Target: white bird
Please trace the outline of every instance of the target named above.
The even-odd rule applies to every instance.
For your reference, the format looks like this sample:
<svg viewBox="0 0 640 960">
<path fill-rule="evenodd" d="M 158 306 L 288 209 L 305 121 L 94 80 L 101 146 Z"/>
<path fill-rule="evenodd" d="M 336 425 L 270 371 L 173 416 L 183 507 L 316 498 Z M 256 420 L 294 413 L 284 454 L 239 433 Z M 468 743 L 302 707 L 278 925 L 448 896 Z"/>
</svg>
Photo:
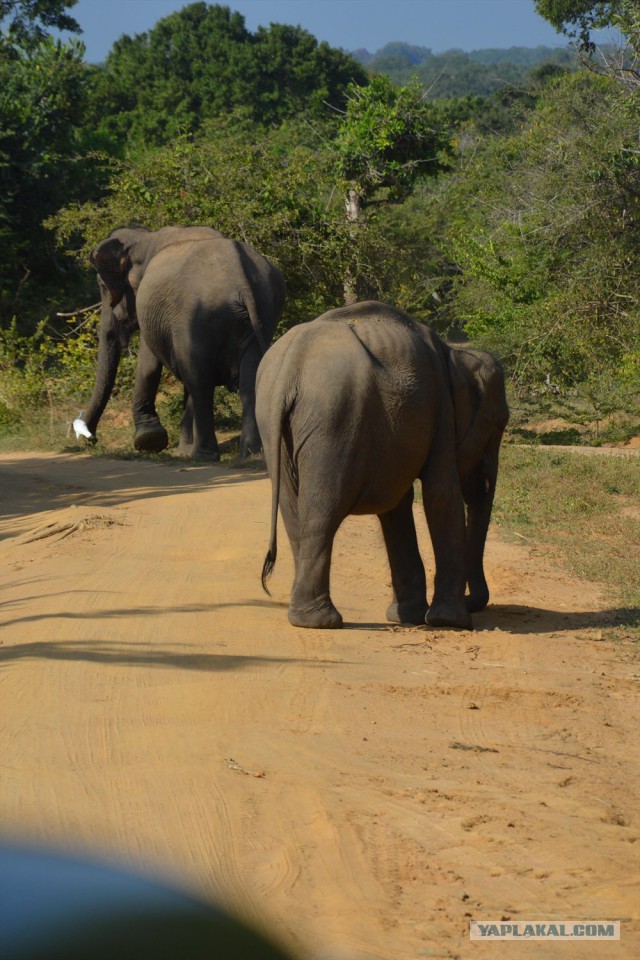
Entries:
<svg viewBox="0 0 640 960">
<path fill-rule="evenodd" d="M 72 426 L 77 439 L 84 437 L 90 440 L 93 436 L 86 423 L 79 415 L 73 422 Z"/>
</svg>

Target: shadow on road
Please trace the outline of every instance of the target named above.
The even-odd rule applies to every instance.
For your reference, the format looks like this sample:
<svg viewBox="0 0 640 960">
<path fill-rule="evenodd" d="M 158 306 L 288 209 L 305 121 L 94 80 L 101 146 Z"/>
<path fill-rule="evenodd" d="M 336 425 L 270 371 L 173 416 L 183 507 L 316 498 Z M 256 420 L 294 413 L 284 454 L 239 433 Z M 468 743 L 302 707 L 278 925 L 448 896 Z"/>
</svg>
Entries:
<svg viewBox="0 0 640 960">
<path fill-rule="evenodd" d="M 493 604 L 484 611 L 473 615 L 474 633 L 481 633 L 495 630 L 518 635 L 555 633 L 565 631 L 574 632 L 582 630 L 598 628 L 610 628 L 620 624 L 625 624 L 640 619 L 640 608 L 615 608 L 598 611 L 560 611 L 536 607 L 511 604 Z M 444 634 L 457 632 L 440 628 L 436 629 L 427 624 L 413 627 L 392 624 L 384 622 L 371 622 L 365 623 L 345 622 L 344 628 L 351 630 L 384 631 L 396 633 L 410 631 L 418 636 L 420 633 L 431 634 L 435 632 Z"/>
<path fill-rule="evenodd" d="M 145 644 L 119 644 L 97 640 L 75 642 L 69 641 L 43 641 L 20 644 L 0 650 L 0 662 L 4 663 L 27 659 L 36 659 L 66 661 L 80 661 L 127 666 L 162 667 L 204 671 L 239 671 L 267 665 L 304 664 L 315 667 L 342 663 L 346 661 L 253 655 L 238 655 L 215 653 L 191 653 L 173 649 L 154 649 Z"/>
<path fill-rule="evenodd" d="M 196 603 L 173 606 L 125 606 L 109 609 L 51 612 L 42 612 L 3 621 L 3 627 L 49 620 L 86 620 L 86 622 L 118 619 L 123 618 L 128 619 L 138 617 L 163 617 L 169 615 L 201 613 L 211 613 L 223 608 L 237 608 L 287 606 L 276 601 L 264 599 L 250 599 L 230 602 L 216 603 Z M 35 596 L 27 598 L 21 598 L 17 601 L 8 600 L 2 603 L 2 607 L 6 609 L 18 603 L 21 605 L 38 598 Z M 95 597 L 95 591 L 74 590 L 72 591 L 60 591 L 49 596 L 66 596 L 73 597 L 77 594 L 90 592 Z"/>
<path fill-rule="evenodd" d="M 640 608 L 615 608 L 598 611 L 560 611 L 536 607 L 511 604 L 491 604 L 485 611 L 474 615 L 474 627 L 476 632 L 490 631 L 496 629 L 515 634 L 546 633 L 596 628 L 608 628 L 640 617 Z"/>
<path fill-rule="evenodd" d="M 86 455 L 62 455 L 20 456 L 4 455 L 0 460 L 1 481 L 0 488 L 0 515 L 5 521 L 33 513 L 65 508 L 73 505 L 108 506 L 121 505 L 131 499 L 141 499 L 186 493 L 240 483 L 246 483 L 267 477 L 262 462 L 257 460 L 246 467 L 225 467 L 218 464 L 198 464 L 180 460 L 154 461 L 146 459 L 116 460 Z M 12 535 L 11 529 L 0 534 L 0 539 Z"/>
</svg>

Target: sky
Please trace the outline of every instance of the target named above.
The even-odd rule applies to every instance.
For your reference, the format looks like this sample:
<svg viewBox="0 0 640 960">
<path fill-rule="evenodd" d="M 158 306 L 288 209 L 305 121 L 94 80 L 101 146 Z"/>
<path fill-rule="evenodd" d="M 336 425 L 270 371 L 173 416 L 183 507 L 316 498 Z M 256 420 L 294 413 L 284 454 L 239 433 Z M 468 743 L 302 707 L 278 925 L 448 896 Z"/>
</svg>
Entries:
<svg viewBox="0 0 640 960">
<path fill-rule="evenodd" d="M 430 48 L 435 54 L 454 48 L 465 50 L 519 46 L 534 47 L 538 45 L 566 46 L 567 40 L 535 11 L 534 0 L 219 0 L 244 16 L 247 29 L 253 33 L 260 26 L 278 23 L 302 26 L 319 40 L 348 51 L 364 48 L 373 53 L 392 40 Z M 86 46 L 86 59 L 92 63 L 102 62 L 114 42 L 124 33 L 130 36 L 149 31 L 157 21 L 188 5 L 189 0 L 80 0 L 69 12 L 83 28 L 82 40 Z M 600 31 L 595 37 L 600 43 L 612 39 L 611 33 Z"/>
</svg>

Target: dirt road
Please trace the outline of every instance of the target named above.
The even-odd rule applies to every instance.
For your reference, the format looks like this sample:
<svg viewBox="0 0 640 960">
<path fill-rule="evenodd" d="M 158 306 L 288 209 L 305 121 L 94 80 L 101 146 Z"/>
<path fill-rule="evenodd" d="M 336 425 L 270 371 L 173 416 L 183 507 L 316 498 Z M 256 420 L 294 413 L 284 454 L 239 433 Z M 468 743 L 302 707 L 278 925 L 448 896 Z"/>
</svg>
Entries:
<svg viewBox="0 0 640 960">
<path fill-rule="evenodd" d="M 339 533 L 333 572 L 333 596 L 347 623 L 343 631 L 307 631 L 291 627 L 285 617 L 293 567 L 283 529 L 271 600 L 261 592 L 259 576 L 268 540 L 270 489 L 264 473 L 205 466 L 102 459 L 88 456 L 23 454 L 0 457 L 2 737 L 0 812 L 5 834 L 82 851 L 172 880 L 198 894 L 240 909 L 251 921 L 292 945 L 298 956 L 365 960 L 414 960 L 419 957 L 545 957 L 626 958 L 638 955 L 638 827 L 637 666 L 627 645 L 601 640 L 601 627 L 616 615 L 598 591 L 549 565 L 532 544 L 505 543 L 492 531 L 487 564 L 493 604 L 467 633 L 391 627 L 384 621 L 390 581 L 376 518 L 351 518 Z M 618 943 L 480 945 L 469 941 L 469 919 L 622 919 L 622 940 Z M 417 519 L 426 557 L 426 525 Z"/>
</svg>

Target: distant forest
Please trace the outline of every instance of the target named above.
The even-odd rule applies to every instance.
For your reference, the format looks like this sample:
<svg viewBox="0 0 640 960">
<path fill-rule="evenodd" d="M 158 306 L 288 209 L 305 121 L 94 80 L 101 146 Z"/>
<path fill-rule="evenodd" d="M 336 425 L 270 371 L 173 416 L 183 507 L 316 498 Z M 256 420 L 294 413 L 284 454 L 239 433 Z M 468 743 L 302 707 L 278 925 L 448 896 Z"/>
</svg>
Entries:
<svg viewBox="0 0 640 960">
<path fill-rule="evenodd" d="M 471 94 L 485 96 L 510 86 L 525 87 L 530 84 L 532 75 L 579 70 L 580 61 L 575 49 L 568 46 L 560 47 L 539 46 L 532 48 L 525 47 L 495 48 L 476 50 L 467 53 L 456 48 L 435 55 L 431 49 L 400 42 L 390 42 L 373 54 L 363 49 L 354 50 L 351 55 L 371 72 L 387 74 L 396 84 L 406 84 L 416 77 L 425 88 L 430 99 L 447 99 Z"/>
</svg>

